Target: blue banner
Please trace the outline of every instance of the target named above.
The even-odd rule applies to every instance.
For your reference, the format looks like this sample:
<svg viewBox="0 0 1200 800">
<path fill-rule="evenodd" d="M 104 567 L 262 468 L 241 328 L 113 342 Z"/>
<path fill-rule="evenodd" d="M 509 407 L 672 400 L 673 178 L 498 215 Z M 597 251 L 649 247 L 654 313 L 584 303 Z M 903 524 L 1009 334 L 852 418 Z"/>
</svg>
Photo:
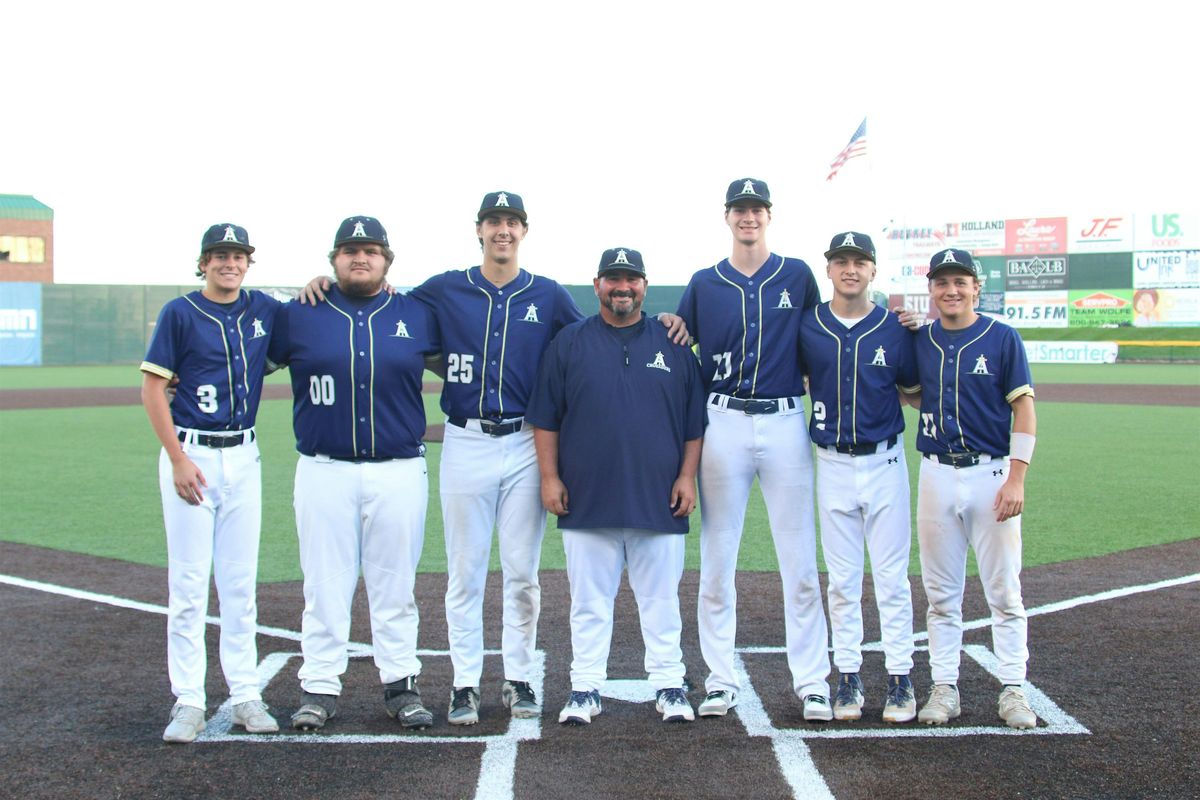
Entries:
<svg viewBox="0 0 1200 800">
<path fill-rule="evenodd" d="M 42 283 L 0 283 L 0 365 L 40 365 L 42 361 Z"/>
</svg>

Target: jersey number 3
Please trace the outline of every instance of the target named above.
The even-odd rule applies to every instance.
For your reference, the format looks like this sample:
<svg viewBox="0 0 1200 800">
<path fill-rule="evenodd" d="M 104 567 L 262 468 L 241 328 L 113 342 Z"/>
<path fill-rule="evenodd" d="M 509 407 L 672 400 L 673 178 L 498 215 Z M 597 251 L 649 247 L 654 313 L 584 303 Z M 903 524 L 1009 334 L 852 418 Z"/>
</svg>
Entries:
<svg viewBox="0 0 1200 800">
<path fill-rule="evenodd" d="M 469 354 L 447 353 L 446 382 L 470 384 L 473 380 L 473 363 L 474 355 Z"/>
</svg>

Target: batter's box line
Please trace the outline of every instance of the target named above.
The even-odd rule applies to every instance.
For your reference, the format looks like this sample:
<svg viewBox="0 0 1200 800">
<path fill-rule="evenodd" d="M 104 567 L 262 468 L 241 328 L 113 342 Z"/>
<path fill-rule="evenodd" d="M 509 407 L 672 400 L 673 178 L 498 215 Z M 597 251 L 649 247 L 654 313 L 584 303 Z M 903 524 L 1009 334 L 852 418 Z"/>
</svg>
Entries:
<svg viewBox="0 0 1200 800">
<path fill-rule="evenodd" d="M 436 734 L 333 734 L 323 733 L 235 734 L 233 730 L 231 701 L 227 699 L 217 710 L 208 722 L 206 730 L 197 737 L 197 742 L 233 742 L 246 744 L 275 743 L 279 742 L 322 745 L 412 743 L 429 743 L 444 745 L 465 743 L 490 745 L 496 742 L 513 742 L 537 740 L 541 738 L 541 718 L 526 719 L 512 718 L 503 734 L 440 736 Z M 291 659 L 303 657 L 299 652 L 275 652 L 264 657 L 258 666 L 257 677 L 260 690 L 264 692 Z M 530 686 L 540 695 L 544 681 L 544 652 L 537 649 L 531 668 Z M 449 657 L 449 650 L 419 650 L 417 655 Z M 351 653 L 350 658 L 367 658 L 371 653 Z M 485 655 L 499 654 L 498 650 L 484 650 Z"/>
</svg>

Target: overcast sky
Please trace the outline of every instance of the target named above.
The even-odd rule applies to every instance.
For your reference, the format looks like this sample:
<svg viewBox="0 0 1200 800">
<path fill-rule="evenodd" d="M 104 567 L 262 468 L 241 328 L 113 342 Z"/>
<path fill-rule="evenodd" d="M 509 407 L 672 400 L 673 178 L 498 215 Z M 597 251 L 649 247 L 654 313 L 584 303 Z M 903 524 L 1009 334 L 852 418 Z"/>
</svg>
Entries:
<svg viewBox="0 0 1200 800">
<path fill-rule="evenodd" d="M 747 175 L 768 180 L 775 202 L 770 248 L 808 260 L 823 278 L 823 252 L 834 232 L 855 227 L 873 232 L 890 218 L 913 225 L 966 219 L 1145 212 L 1197 207 L 1195 27 L 1183 20 L 1183 3 L 935 2 L 827 4 L 818 12 L 799 2 L 552 2 L 493 3 L 133 2 L 77 3 L 0 1 L 6 71 L 0 193 L 31 194 L 54 209 L 56 282 L 191 284 L 201 234 L 210 223 L 230 221 L 246 226 L 258 251 L 247 285 L 297 285 L 328 268 L 325 257 L 340 219 L 363 213 L 383 220 L 398 256 L 389 279 L 400 287 L 480 260 L 472 222 L 484 192 L 503 189 L 523 194 L 532 227 L 521 249 L 521 266 L 565 283 L 589 283 L 602 249 L 623 245 L 643 250 L 652 284 L 684 284 L 695 270 L 729 255 L 730 236 L 721 219 L 727 183 Z M 827 184 L 827 166 L 867 115 L 870 155 Z"/>
</svg>

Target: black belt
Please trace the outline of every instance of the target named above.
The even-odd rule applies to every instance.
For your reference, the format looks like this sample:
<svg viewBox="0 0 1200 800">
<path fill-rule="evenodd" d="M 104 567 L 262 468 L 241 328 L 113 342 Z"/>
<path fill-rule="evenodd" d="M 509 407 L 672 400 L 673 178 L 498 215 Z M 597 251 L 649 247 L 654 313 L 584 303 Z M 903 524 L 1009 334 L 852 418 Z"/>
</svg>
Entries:
<svg viewBox="0 0 1200 800">
<path fill-rule="evenodd" d="M 817 444 L 821 448 L 852 456 L 874 455 L 877 451 L 880 443 L 864 443 L 862 444 L 839 444 L 835 445 Z M 894 435 L 885 441 L 885 450 L 889 449 L 895 446 L 898 441 L 898 436 Z"/>
<path fill-rule="evenodd" d="M 972 452 L 968 453 L 940 454 L 925 453 L 925 457 L 945 465 L 949 465 L 958 468 L 975 466 L 981 463 L 981 458 L 984 454 L 977 452 Z"/>
<path fill-rule="evenodd" d="M 729 397 L 723 407 L 728 409 L 742 412 L 749 415 L 777 413 L 780 409 L 780 399 L 745 399 Z M 795 401 L 791 398 L 786 398 L 787 409 L 792 410 L 796 408 Z M 720 407 L 720 402 L 716 400 L 710 404 Z"/>
<path fill-rule="evenodd" d="M 481 432 L 494 437 L 502 437 L 522 430 L 523 426 L 523 419 L 517 419 L 505 422 L 494 422 L 480 419 L 480 426 Z M 468 420 L 464 418 L 448 418 L 448 422 L 453 425 L 460 428 L 466 428 Z"/>
<path fill-rule="evenodd" d="M 213 448 L 225 448 L 237 446 L 254 441 L 256 433 L 252 430 L 247 432 L 236 432 L 229 434 L 208 434 L 198 433 L 193 436 L 192 440 L 195 444 Z M 178 433 L 178 438 L 181 443 L 187 442 L 189 434 L 186 430 Z"/>
</svg>

